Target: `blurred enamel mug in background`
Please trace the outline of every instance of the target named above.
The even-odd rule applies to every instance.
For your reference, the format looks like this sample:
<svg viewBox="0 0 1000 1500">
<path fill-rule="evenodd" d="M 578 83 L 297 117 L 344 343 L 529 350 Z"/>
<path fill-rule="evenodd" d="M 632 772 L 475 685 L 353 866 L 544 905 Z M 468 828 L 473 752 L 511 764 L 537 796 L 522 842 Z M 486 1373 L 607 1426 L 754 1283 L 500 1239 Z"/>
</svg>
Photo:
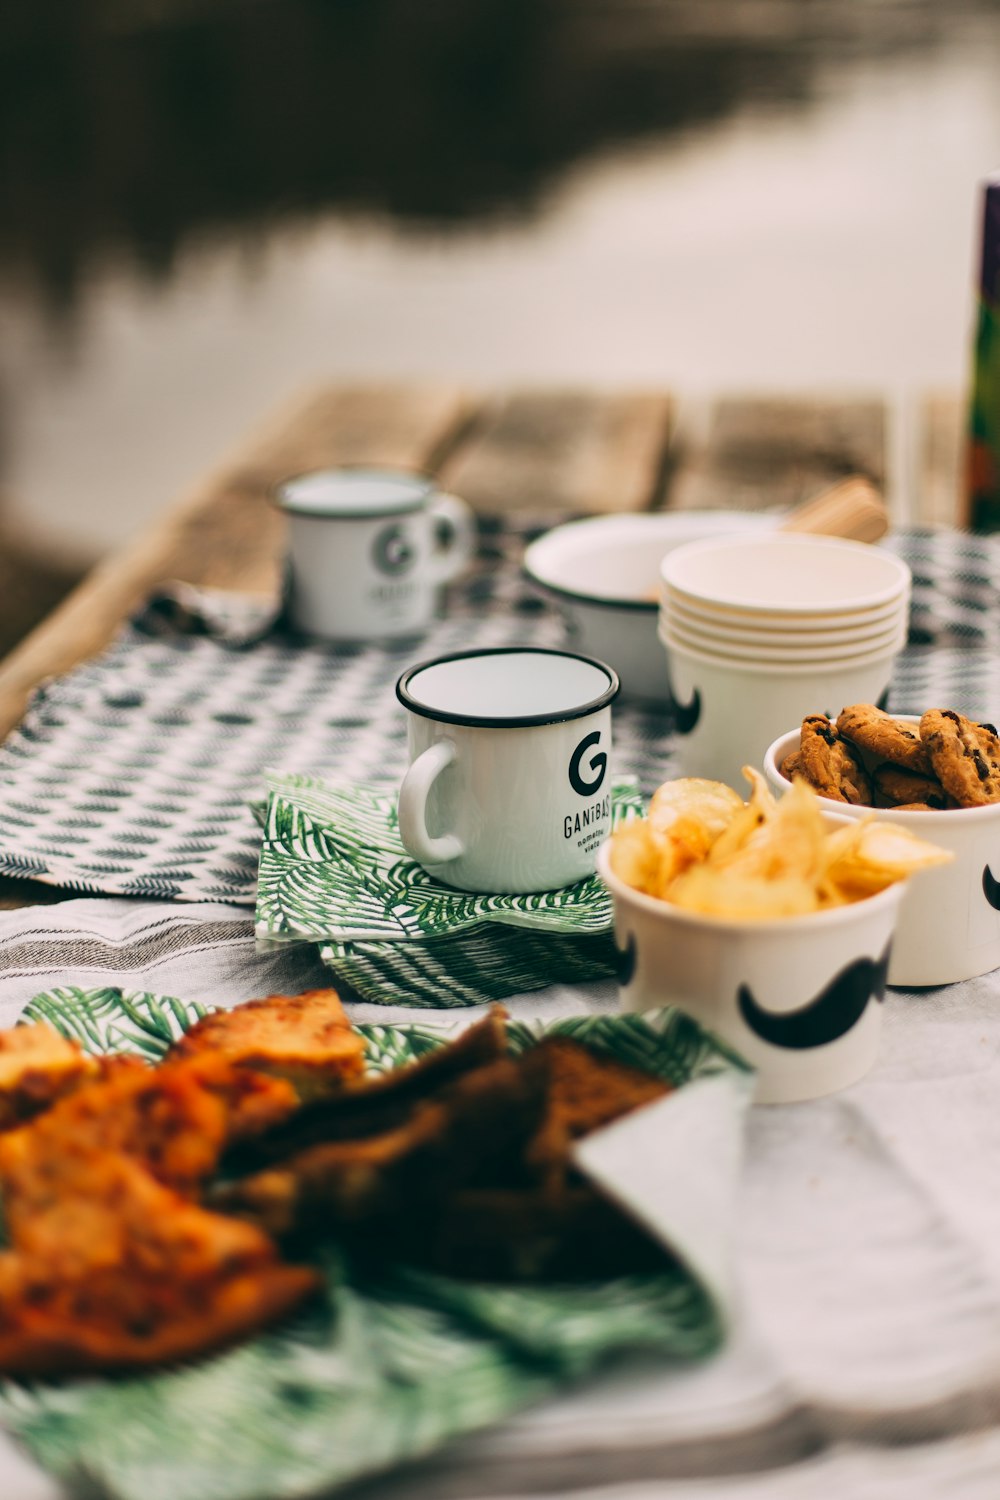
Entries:
<svg viewBox="0 0 1000 1500">
<path fill-rule="evenodd" d="M 894 928 L 903 892 L 902 882 L 861 900 L 819 912 L 761 920 L 723 918 L 685 910 L 629 886 L 611 869 L 611 841 L 599 851 L 598 871 L 613 896 L 621 1007 L 628 1012 L 676 1005 L 729 1044 L 757 1071 L 756 1102 L 785 1103 L 814 1098 L 842 1089 L 862 1078 L 875 1062 L 881 1028 L 882 1002 Z M 828 824 L 846 824 L 846 817 L 828 816 Z"/>
<path fill-rule="evenodd" d="M 615 670 L 596 660 L 557 650 L 515 647 L 456 653 L 410 667 L 397 682 L 397 696 L 408 712 L 410 766 L 401 785 L 398 807 L 400 835 L 407 851 L 434 877 L 463 890 L 515 893 L 560 889 L 594 872 L 597 850 L 611 829 L 611 704 L 620 689 Z"/>
<path fill-rule="evenodd" d="M 925 811 L 880 807 L 875 814 L 880 821 L 902 827 L 955 855 L 952 862 L 927 871 L 906 884 L 887 982 L 908 988 L 941 985 L 976 977 L 1000 967 L 1000 802 L 979 807 Z M 800 731 L 795 728 L 774 741 L 764 756 L 764 773 L 773 791 L 780 796 L 792 785 L 780 770 L 788 755 L 799 749 Z M 820 796 L 826 808 L 854 821 L 872 815 L 872 808 L 837 802 Z M 919 715 L 896 715 L 904 723 L 919 725 Z M 881 758 L 862 754 L 870 773 Z"/>
<path fill-rule="evenodd" d="M 289 613 L 295 627 L 330 640 L 361 641 L 404 637 L 425 631 L 435 616 L 440 588 L 463 568 L 473 549 L 475 528 L 472 510 L 459 498 L 440 492 L 431 478 L 413 472 L 358 467 L 321 470 L 289 477 L 273 487 L 272 498 L 288 519 Z"/>
</svg>

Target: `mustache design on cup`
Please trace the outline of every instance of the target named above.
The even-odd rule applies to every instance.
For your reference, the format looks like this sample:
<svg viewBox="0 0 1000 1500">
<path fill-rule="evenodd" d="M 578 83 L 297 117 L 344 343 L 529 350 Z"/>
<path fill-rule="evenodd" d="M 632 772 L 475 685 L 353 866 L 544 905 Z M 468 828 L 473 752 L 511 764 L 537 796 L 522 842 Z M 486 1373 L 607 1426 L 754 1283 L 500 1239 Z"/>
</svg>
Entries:
<svg viewBox="0 0 1000 1500">
<path fill-rule="evenodd" d="M 996 911 L 1000 911 L 1000 883 L 993 875 L 988 863 L 983 870 L 982 885 L 985 898 L 990 906 Z"/>
<path fill-rule="evenodd" d="M 635 973 L 637 957 L 636 943 L 634 935 L 630 933 L 627 937 L 624 949 L 615 942 L 615 978 L 620 986 L 625 987 L 630 983 Z"/>
<path fill-rule="evenodd" d="M 695 687 L 688 702 L 684 703 L 675 695 L 673 696 L 674 714 L 677 732 L 682 735 L 687 735 L 693 732 L 699 720 L 701 712 L 701 696 L 699 690 Z"/>
<path fill-rule="evenodd" d="M 824 1046 L 840 1038 L 858 1023 L 870 1000 L 881 1001 L 884 996 L 891 946 L 890 942 L 878 961 L 867 958 L 855 960 L 835 975 L 816 997 L 797 1009 L 787 1012 L 769 1011 L 760 1006 L 748 985 L 740 984 L 737 1000 L 740 1013 L 748 1026 L 758 1037 L 774 1046 L 791 1049 L 803 1049 Z"/>
<path fill-rule="evenodd" d="M 620 689 L 617 674 L 603 662 L 566 651 L 529 647 L 508 647 L 456 653 L 418 664 L 404 672 L 397 683 L 397 696 L 407 711 L 410 766 L 401 784 L 398 807 L 400 837 L 408 852 L 435 878 L 465 890 L 518 893 L 560 889 L 594 873 L 597 850 L 611 830 L 611 704 Z"/>
</svg>

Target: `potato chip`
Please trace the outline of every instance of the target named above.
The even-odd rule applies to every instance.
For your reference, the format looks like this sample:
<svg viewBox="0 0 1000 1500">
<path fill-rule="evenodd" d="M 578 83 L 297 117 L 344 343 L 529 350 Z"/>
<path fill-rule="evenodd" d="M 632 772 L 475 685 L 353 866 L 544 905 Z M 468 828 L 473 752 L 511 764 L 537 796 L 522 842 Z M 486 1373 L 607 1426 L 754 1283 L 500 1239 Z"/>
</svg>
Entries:
<svg viewBox="0 0 1000 1500">
<path fill-rule="evenodd" d="M 815 891 L 818 878 L 824 869 L 823 848 L 827 835 L 827 828 L 816 796 L 803 782 L 793 786 L 781 803 L 762 813 L 763 820 L 747 839 L 744 845 L 722 862 L 716 856 L 713 861 L 733 873 L 774 881 L 797 877 Z"/>
<path fill-rule="evenodd" d="M 675 880 L 669 891 L 669 902 L 685 910 L 734 919 L 766 920 L 809 913 L 819 909 L 820 903 L 816 890 L 811 884 L 796 876 L 767 879 L 701 864 L 693 866 Z"/>
<path fill-rule="evenodd" d="M 636 819 L 621 825 L 613 834 L 610 860 L 612 869 L 623 881 L 648 894 L 662 897 L 675 877 L 690 865 L 705 858 L 712 844 L 712 836 L 704 824 L 696 819 L 680 815 L 665 834 L 655 828 L 646 819 Z"/>
<path fill-rule="evenodd" d="M 612 835 L 611 867 L 628 885 L 689 911 L 738 920 L 764 920 L 806 914 L 863 899 L 912 874 L 949 861 L 954 856 L 899 827 L 875 821 L 874 816 L 830 828 L 814 789 L 799 778 L 777 803 L 760 774 L 748 766 L 743 771 L 751 785 L 751 796 L 745 805 L 730 787 L 692 777 L 664 784 L 653 797 L 649 819 L 627 823 Z"/>
<path fill-rule="evenodd" d="M 853 844 L 837 849 L 825 873 L 830 882 L 854 899 L 873 894 L 917 872 L 950 862 L 955 857 L 952 853 L 917 837 L 903 827 L 867 820 L 859 825 L 859 837 Z"/>
<path fill-rule="evenodd" d="M 611 835 L 610 868 L 625 883 L 642 892 L 652 895 L 660 883 L 661 864 L 671 859 L 671 850 L 664 836 L 655 830 L 646 819 L 633 819 L 618 826 Z"/>
<path fill-rule="evenodd" d="M 744 808 L 739 793 L 723 783 L 697 778 L 681 778 L 661 785 L 651 799 L 648 815 L 649 822 L 654 829 L 665 833 L 679 817 L 693 818 L 702 823 L 714 837 L 718 837 L 736 814 Z"/>
<path fill-rule="evenodd" d="M 739 808 L 713 846 L 712 863 L 723 863 L 736 851 L 742 848 L 748 840 L 774 812 L 776 807 L 775 800 L 763 778 L 752 767 L 743 767 L 743 774 L 751 782 L 752 794 L 748 803 L 739 802 Z"/>
</svg>

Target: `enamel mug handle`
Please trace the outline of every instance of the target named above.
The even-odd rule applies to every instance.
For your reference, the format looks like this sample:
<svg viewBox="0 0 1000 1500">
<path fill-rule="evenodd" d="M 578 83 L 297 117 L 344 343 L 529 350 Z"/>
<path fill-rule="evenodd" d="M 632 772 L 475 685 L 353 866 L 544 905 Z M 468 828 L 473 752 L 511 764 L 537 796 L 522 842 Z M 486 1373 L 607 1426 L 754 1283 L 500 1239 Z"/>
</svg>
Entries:
<svg viewBox="0 0 1000 1500">
<path fill-rule="evenodd" d="M 435 583 L 447 582 L 462 570 L 473 554 L 476 531 L 474 515 L 468 504 L 459 497 L 439 491 L 425 508 L 440 539 L 431 557 L 431 576 Z"/>
<path fill-rule="evenodd" d="M 411 764 L 402 782 L 398 800 L 398 819 L 400 835 L 406 851 L 421 864 L 441 864 L 456 859 L 464 852 L 464 847 L 455 834 L 446 834 L 436 837 L 429 835 L 426 824 L 426 811 L 429 794 L 437 778 L 455 759 L 456 747 L 453 741 L 442 738 L 422 752 Z"/>
</svg>

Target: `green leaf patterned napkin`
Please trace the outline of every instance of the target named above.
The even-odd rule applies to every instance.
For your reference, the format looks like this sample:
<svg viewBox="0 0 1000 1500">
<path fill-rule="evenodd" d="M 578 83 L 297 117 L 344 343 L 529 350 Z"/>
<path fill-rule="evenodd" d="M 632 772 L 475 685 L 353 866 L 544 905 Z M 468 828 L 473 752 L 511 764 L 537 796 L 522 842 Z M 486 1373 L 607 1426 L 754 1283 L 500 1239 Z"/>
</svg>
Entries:
<svg viewBox="0 0 1000 1500">
<path fill-rule="evenodd" d="M 371 785 L 334 785 L 310 776 L 268 773 L 268 800 L 260 814 L 263 827 L 255 927 L 260 942 L 316 941 L 329 968 L 364 1000 L 420 1006 L 467 1006 L 559 984 L 612 978 L 614 971 L 610 897 L 596 875 L 557 891 L 517 895 L 460 892 L 432 878 L 406 852 L 399 837 L 395 790 Z M 618 782 L 612 791 L 615 821 L 643 807 L 634 780 Z"/>
<path fill-rule="evenodd" d="M 615 946 L 610 932 L 593 936 L 535 933 L 494 924 L 455 936 L 410 943 L 329 943 L 320 945 L 319 954 L 338 982 L 345 982 L 365 1002 L 412 1007 L 455 1008 L 502 1000 L 514 994 L 525 994 L 556 984 L 579 984 L 612 979 L 616 971 Z"/>
<path fill-rule="evenodd" d="M 285 1325 L 222 1354 L 169 1370 L 125 1378 L 5 1384 L 0 1389 L 0 1416 L 42 1464 L 72 1488 L 124 1500 L 293 1500 L 430 1453 L 456 1435 L 476 1430 L 593 1372 L 616 1355 L 645 1349 L 679 1361 L 703 1357 L 719 1346 L 727 1315 L 725 1276 L 732 1171 L 752 1082 L 744 1066 L 689 1018 L 674 1010 L 643 1015 L 613 1015 L 509 1027 L 512 1051 L 530 1046 L 547 1030 L 571 1034 L 626 1061 L 637 1062 L 679 1086 L 678 1092 L 631 1118 L 657 1131 L 629 1137 L 627 1174 L 616 1192 L 675 1251 L 660 1274 L 627 1276 L 597 1284 L 524 1286 L 466 1282 L 398 1267 L 376 1272 L 348 1260 L 331 1244 L 317 1251 L 326 1272 L 326 1296 Z M 66 988 L 37 996 L 23 1018 L 47 1020 L 94 1052 L 135 1050 L 153 1061 L 203 1008 L 145 993 Z M 370 1067 L 385 1071 L 440 1045 L 449 1029 L 362 1025 Z M 595 1153 L 594 1180 L 605 1181 L 620 1145 L 599 1146 L 610 1129 L 587 1138 Z"/>
</svg>

